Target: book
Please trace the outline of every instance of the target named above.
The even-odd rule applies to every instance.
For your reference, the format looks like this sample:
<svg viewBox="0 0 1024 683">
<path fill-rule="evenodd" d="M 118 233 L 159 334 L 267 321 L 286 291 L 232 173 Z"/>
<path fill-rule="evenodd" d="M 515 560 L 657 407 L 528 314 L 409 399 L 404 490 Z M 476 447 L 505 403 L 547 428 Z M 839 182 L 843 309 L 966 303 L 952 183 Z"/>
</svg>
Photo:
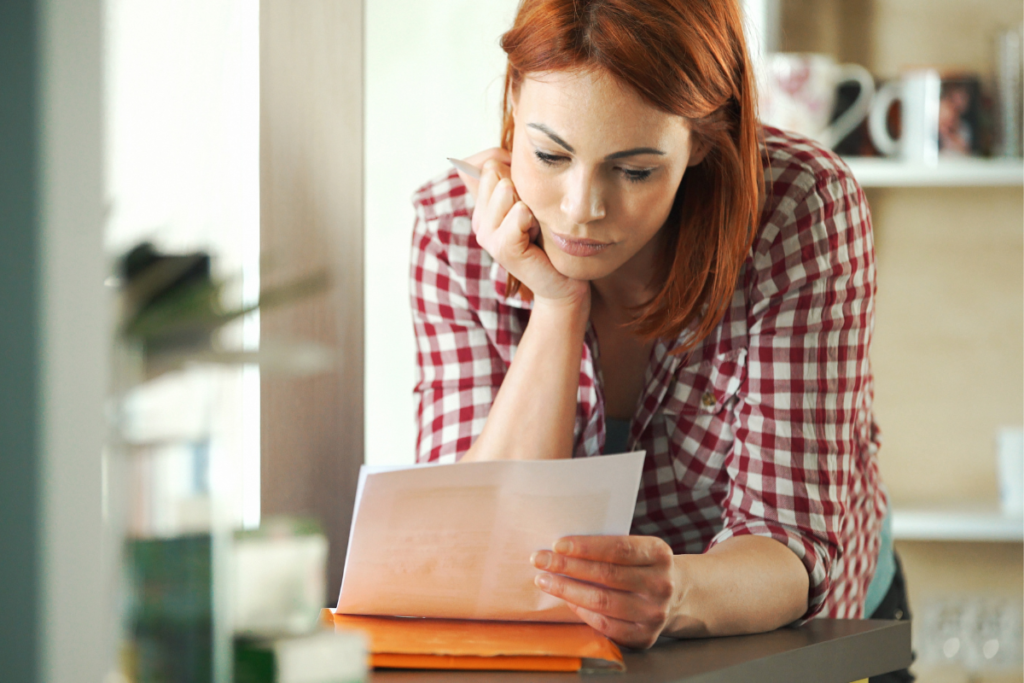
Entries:
<svg viewBox="0 0 1024 683">
<path fill-rule="evenodd" d="M 358 616 L 339 614 L 325 608 L 321 613 L 322 624 L 337 631 L 362 631 L 369 641 L 370 663 L 374 668 L 439 669 L 569 672 L 625 671 L 621 650 L 616 644 L 586 624 L 463 620 L 427 618 Z"/>
</svg>

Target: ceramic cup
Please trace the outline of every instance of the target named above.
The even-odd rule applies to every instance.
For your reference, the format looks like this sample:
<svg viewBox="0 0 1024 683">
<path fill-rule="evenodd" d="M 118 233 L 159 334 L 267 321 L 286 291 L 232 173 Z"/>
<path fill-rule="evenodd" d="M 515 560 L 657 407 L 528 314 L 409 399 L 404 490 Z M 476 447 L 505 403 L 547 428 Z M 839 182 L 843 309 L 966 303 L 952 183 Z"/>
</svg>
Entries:
<svg viewBox="0 0 1024 683">
<path fill-rule="evenodd" d="M 920 69 L 905 72 L 899 79 L 888 82 L 880 88 L 869 117 L 869 130 L 873 144 L 885 155 L 898 157 L 904 162 L 918 164 L 935 164 L 938 160 L 939 141 L 938 136 L 941 77 L 935 69 Z M 888 127 L 889 109 L 897 99 L 900 103 L 900 136 L 898 140 L 890 135 Z"/>
<path fill-rule="evenodd" d="M 764 123 L 811 137 L 829 147 L 835 146 L 867 117 L 874 94 L 874 79 L 865 68 L 854 64 L 837 64 L 829 55 L 804 53 L 774 53 L 766 56 L 762 68 L 759 106 L 761 119 Z M 830 122 L 835 105 L 837 88 L 846 81 L 859 84 L 859 93 L 853 104 L 834 121 Z"/>
<path fill-rule="evenodd" d="M 1020 515 L 1024 510 L 1024 429 L 1019 428 L 1003 428 L 998 431 L 997 444 L 998 467 L 1001 505 L 1004 514 Z"/>
<path fill-rule="evenodd" d="M 887 82 L 879 89 L 869 116 L 869 130 L 872 142 L 883 154 L 896 157 L 907 163 L 927 165 L 937 163 L 940 157 L 962 157 L 979 155 L 982 150 L 980 110 L 980 83 L 976 75 L 957 73 L 942 74 L 931 67 L 905 71 L 899 79 Z M 897 100 L 899 104 L 899 138 L 892 137 L 889 129 L 890 109 Z"/>
</svg>

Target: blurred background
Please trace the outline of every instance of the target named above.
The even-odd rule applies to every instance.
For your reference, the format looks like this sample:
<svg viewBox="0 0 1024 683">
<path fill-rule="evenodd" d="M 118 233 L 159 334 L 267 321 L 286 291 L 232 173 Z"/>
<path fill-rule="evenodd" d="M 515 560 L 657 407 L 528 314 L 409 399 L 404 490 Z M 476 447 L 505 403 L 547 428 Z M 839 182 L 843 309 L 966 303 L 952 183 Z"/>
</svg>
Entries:
<svg viewBox="0 0 1024 683">
<path fill-rule="evenodd" d="M 310 520 L 278 527 L 274 537 L 323 538 L 324 556 L 295 541 L 322 575 L 304 586 L 322 606 L 338 594 L 359 464 L 402 464 L 414 461 L 414 346 L 407 300 L 413 190 L 447 169 L 446 157 L 464 157 L 498 143 L 504 58 L 497 41 L 514 16 L 517 0 L 414 2 L 410 0 L 181 0 L 8 0 L 0 5 L 0 247 L 0 487 L 0 654 L 7 680 L 102 680 L 123 664 L 124 642 L 149 636 L 132 595 L 146 585 L 145 557 L 185 538 L 210 538 L 204 562 L 217 567 L 218 537 L 239 548 L 267 529 L 267 520 Z M 908 576 L 920 681 L 1022 681 L 1024 574 L 1021 426 L 1024 422 L 1024 168 L 1021 161 L 1021 2 L 1013 0 L 749 0 L 743 3 L 763 90 L 761 108 L 766 121 L 813 136 L 842 153 L 867 193 L 874 221 L 880 285 L 873 349 L 877 417 L 884 433 L 880 463 L 894 506 L 896 543 Z M 199 270 L 166 286 L 200 282 L 215 294 L 215 321 L 201 339 L 161 346 L 129 324 L 159 297 L 134 295 L 124 255 L 147 241 L 157 262 L 190 254 Z M 217 616 L 218 592 L 198 619 L 227 640 L 235 629 Z M 329 273 L 328 283 L 288 294 L 317 273 Z M 141 560 L 125 579 L 125 540 Z M 230 669 L 223 653 L 209 655 L 220 676 Z"/>
</svg>

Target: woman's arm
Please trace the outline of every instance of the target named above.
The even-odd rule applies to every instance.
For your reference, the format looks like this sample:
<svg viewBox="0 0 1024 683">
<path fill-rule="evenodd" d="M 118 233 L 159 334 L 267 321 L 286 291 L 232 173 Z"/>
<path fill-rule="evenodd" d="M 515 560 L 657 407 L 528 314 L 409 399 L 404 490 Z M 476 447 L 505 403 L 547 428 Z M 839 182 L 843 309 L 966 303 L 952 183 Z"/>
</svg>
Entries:
<svg viewBox="0 0 1024 683">
<path fill-rule="evenodd" d="M 531 558 L 535 566 L 546 571 L 535 579 L 541 589 L 565 600 L 570 608 L 584 621 L 617 642 L 635 648 L 649 648 L 661 634 L 676 637 L 702 637 L 756 633 L 774 629 L 796 620 L 807 610 L 808 576 L 803 564 L 790 549 L 770 538 L 748 536 L 731 538 L 702 555 L 673 555 L 668 545 L 654 537 L 633 536 L 625 537 L 580 536 L 560 539 L 553 551 L 539 551 Z"/>
<path fill-rule="evenodd" d="M 526 460 L 568 458 L 572 456 L 577 393 L 583 342 L 589 313 L 589 296 L 566 302 L 535 300 L 531 316 L 511 364 L 492 405 L 482 432 L 462 460 L 469 461 L 508 459 Z"/>
<path fill-rule="evenodd" d="M 534 300 L 530 318 L 516 352 L 490 410 L 483 430 L 462 461 L 509 459 L 545 459 L 568 458 L 572 457 L 577 394 L 583 342 L 590 310 L 590 289 L 588 283 L 568 279 L 554 269 L 543 250 L 530 240 L 536 229 L 535 220 L 527 207 L 516 196 L 506 159 L 492 155 L 484 164 L 479 186 L 464 176 L 470 188 L 476 190 L 477 202 L 473 217 L 473 228 L 480 245 L 509 272 L 516 276 L 533 292 Z M 479 159 L 471 158 L 469 163 L 479 163 Z"/>
<path fill-rule="evenodd" d="M 676 637 L 700 637 L 764 632 L 797 621 L 807 610 L 809 576 L 800 559 L 787 547 L 773 539 L 756 536 L 732 537 L 701 555 L 675 555 L 673 564 L 678 586 L 678 596 L 664 634 Z"/>
</svg>

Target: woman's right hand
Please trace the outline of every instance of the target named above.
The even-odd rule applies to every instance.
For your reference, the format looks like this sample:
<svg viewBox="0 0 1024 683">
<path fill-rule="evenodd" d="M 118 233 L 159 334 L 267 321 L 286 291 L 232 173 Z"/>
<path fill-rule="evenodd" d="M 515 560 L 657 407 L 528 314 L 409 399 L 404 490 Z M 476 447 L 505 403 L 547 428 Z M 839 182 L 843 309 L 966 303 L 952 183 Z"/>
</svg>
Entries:
<svg viewBox="0 0 1024 683">
<path fill-rule="evenodd" d="M 460 176 L 476 199 L 472 224 L 478 243 L 503 267 L 531 290 L 538 303 L 546 302 L 575 305 L 589 302 L 590 289 L 589 282 L 567 278 L 556 270 L 541 247 L 535 241 L 540 233 L 539 225 L 529 208 L 519 199 L 511 180 L 510 157 L 506 150 L 490 149 L 468 158 L 466 162 L 481 168 L 481 179 L 477 181 L 460 172 Z"/>
</svg>

